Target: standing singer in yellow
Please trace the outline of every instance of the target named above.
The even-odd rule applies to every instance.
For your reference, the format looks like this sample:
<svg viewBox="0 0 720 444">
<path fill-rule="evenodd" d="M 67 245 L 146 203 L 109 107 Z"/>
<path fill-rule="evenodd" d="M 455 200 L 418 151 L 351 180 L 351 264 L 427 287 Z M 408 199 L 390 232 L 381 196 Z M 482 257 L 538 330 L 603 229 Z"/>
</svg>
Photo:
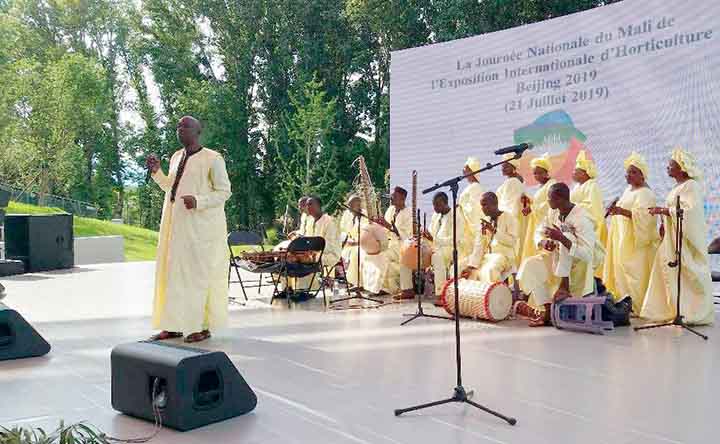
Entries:
<svg viewBox="0 0 720 444">
<path fill-rule="evenodd" d="M 228 285 L 227 280 L 228 253 L 226 241 L 227 231 L 224 204 L 231 194 L 231 187 L 223 158 L 219 153 L 200 146 L 199 139 L 202 129 L 199 121 L 191 117 L 182 117 L 177 126 L 177 138 L 184 148 L 175 152 L 171 158 L 168 177 L 162 172 L 158 159 L 152 155 L 148 157 L 147 164 L 153 179 L 165 193 L 157 252 L 155 294 L 153 308 L 153 327 L 163 330 L 150 339 L 159 340 L 181 337 L 187 332 L 193 332 L 185 338 L 185 342 L 198 342 L 209 338 L 211 329 L 223 326 L 227 320 Z"/>
<path fill-rule="evenodd" d="M 668 321 L 674 319 L 676 315 L 677 288 L 676 284 L 678 267 L 668 267 L 668 262 L 674 261 L 676 257 L 675 244 L 678 215 L 676 209 L 677 198 L 683 211 L 682 263 L 681 278 L 681 313 L 686 323 L 697 325 L 708 325 L 713 323 L 715 314 L 712 297 L 712 286 L 707 249 L 707 228 L 704 211 L 704 195 L 700 182 L 702 175 L 693 156 L 682 148 L 677 148 L 672 153 L 667 170 L 669 176 L 675 180 L 676 184 L 667 197 L 664 207 L 654 207 L 649 210 L 650 214 L 661 216 L 665 228 L 661 230 L 662 240 L 655 256 L 647 292 L 641 311 L 640 316 L 653 321 Z"/>
<path fill-rule="evenodd" d="M 513 218 L 516 232 L 516 242 L 513 266 L 517 267 L 522 256 L 523 240 L 524 235 L 527 225 L 527 216 L 522 212 L 523 208 L 527 203 L 527 198 L 525 195 L 525 188 L 522 178 L 518 172 L 517 167 L 519 162 L 512 153 L 508 153 L 503 158 L 510 161 L 502 165 L 502 174 L 507 178 L 497 190 L 497 195 L 499 211 L 506 213 Z"/>
<path fill-rule="evenodd" d="M 586 209 L 592 220 L 595 227 L 596 237 L 599 243 L 598 247 L 605 247 L 607 240 L 607 229 L 604 216 L 605 211 L 602 192 L 597 181 L 597 168 L 594 162 L 586 157 L 586 151 L 582 150 L 578 155 L 576 159 L 576 167 L 573 175 L 573 179 L 577 184 L 573 189 L 571 193 L 571 201 L 576 204 Z M 599 278 L 602 274 L 601 262 L 595 271 L 595 276 Z"/>
<path fill-rule="evenodd" d="M 535 158 L 531 161 L 531 165 L 534 179 L 539 183 L 539 187 L 531 199 L 527 199 L 530 205 L 525 205 L 522 211 L 527 218 L 527 225 L 524 232 L 520 232 L 520 237 L 523 238 L 522 260 L 535 255 L 540 252 L 535 242 L 535 232 L 537 228 L 544 220 L 549 210 L 548 197 L 549 190 L 556 181 L 550 177 L 551 167 L 551 163 L 547 152 L 543 156 Z"/>
<path fill-rule="evenodd" d="M 603 282 L 616 301 L 627 295 L 631 296 L 633 312 L 639 314 L 643 304 L 649 281 L 653 260 L 655 256 L 659 240 L 656 217 L 649 214 L 648 209 L 656 206 L 656 196 L 647 184 L 649 170 L 645 159 L 634 151 L 624 162 L 628 186 L 618 201 L 606 211 L 611 218 L 602 277 Z"/>
</svg>

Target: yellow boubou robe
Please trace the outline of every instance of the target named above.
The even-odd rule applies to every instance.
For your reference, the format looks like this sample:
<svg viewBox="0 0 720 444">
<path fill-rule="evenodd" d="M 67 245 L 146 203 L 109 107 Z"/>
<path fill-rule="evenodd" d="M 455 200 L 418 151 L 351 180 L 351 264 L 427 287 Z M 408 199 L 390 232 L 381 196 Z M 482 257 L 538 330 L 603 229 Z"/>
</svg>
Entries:
<svg viewBox="0 0 720 444">
<path fill-rule="evenodd" d="M 474 243 L 473 251 L 468 260 L 468 265 L 475 268 L 469 279 L 477 280 L 488 283 L 494 283 L 505 279 L 516 263 L 516 247 L 519 239 L 516 218 L 508 212 L 502 212 L 497 220 L 496 232 L 492 234 L 487 230 L 481 231 Z"/>
<path fill-rule="evenodd" d="M 464 232 L 462 238 L 463 249 L 459 251 L 459 262 L 464 263 L 471 252 L 474 244 L 475 239 L 480 230 L 480 221 L 484 216 L 480 202 L 484 191 L 482 187 L 479 183 L 475 182 L 469 184 L 460 194 L 458 198 L 458 207 L 459 205 L 458 217 L 464 216 Z"/>
<path fill-rule="evenodd" d="M 433 237 L 433 241 L 430 243 L 432 248 L 432 267 L 434 275 L 435 291 L 435 295 L 440 295 L 443 287 L 448 278 L 449 272 L 451 278 L 450 267 L 452 266 L 453 240 L 453 215 L 451 210 L 446 214 L 434 213 L 431 220 L 430 233 Z M 460 252 L 461 241 L 464 230 L 465 223 L 462 214 L 458 211 L 456 216 L 457 220 L 458 248 Z"/>
<path fill-rule="evenodd" d="M 227 275 L 228 253 L 226 240 L 227 229 L 224 205 L 231 194 L 231 186 L 222 155 L 212 150 L 204 148 L 189 157 L 177 189 L 175 202 L 171 202 L 171 190 L 184 150 L 176 151 L 170 159 L 169 176 L 159 170 L 151 176 L 165 193 L 157 251 L 155 292 L 153 310 L 153 328 L 169 331 L 189 333 L 225 326 L 227 319 L 228 291 Z M 181 196 L 190 195 L 196 198 L 197 208 L 190 210 L 186 209 Z"/>
<path fill-rule="evenodd" d="M 573 189 L 571 193 L 571 201 L 587 210 L 594 224 L 597 239 L 604 248 L 607 242 L 607 228 L 604 217 L 605 211 L 602 192 L 596 179 L 590 179 L 582 184 L 577 184 Z M 595 271 L 595 276 L 601 277 L 602 273 L 602 268 L 600 265 Z"/>
<path fill-rule="evenodd" d="M 518 273 L 518 280 L 522 291 L 532 296 L 532 304 L 539 306 L 551 303 L 563 277 L 569 277 L 569 291 L 573 297 L 582 297 L 594 291 L 593 269 L 596 262 L 597 243 L 594 225 L 586 210 L 579 205 L 575 205 L 563 223 L 560 219 L 560 214 L 558 210 L 550 210 L 542 224 L 537 227 L 534 237 L 538 249 L 541 240 L 545 239 L 544 234 L 545 227 L 557 226 L 572 243 L 571 248 L 567 248 L 558 242 L 555 250 L 551 252 L 544 251 L 523 261 Z"/>
<path fill-rule="evenodd" d="M 390 206 L 385 213 L 384 217 L 387 222 L 392 224 L 394 219 L 399 236 L 392 232 L 388 231 L 388 248 L 380 254 L 374 255 L 369 255 L 361 251 L 362 276 L 364 288 L 374 294 L 383 291 L 393 294 L 399 289 L 405 290 L 413 288 L 412 279 L 412 270 L 399 264 L 400 253 L 403 242 L 412 237 L 412 211 L 406 207 L 396 213 L 396 207 Z"/>
<path fill-rule="evenodd" d="M 554 179 L 550 179 L 534 193 L 530 206 L 531 212 L 527 218 L 527 225 L 524 232 L 520 231 L 520 235 L 523 239 L 522 257 L 520 262 L 528 258 L 536 255 L 540 253 L 535 242 L 535 233 L 538 227 L 544 220 L 549 210 L 548 198 L 549 190 L 556 182 Z"/>
<path fill-rule="evenodd" d="M 516 176 L 505 180 L 503 184 L 497 189 L 498 207 L 503 212 L 507 213 L 515 219 L 516 236 L 517 240 L 516 244 L 514 266 L 517 267 L 522 256 L 523 242 L 527 224 L 527 218 L 522 213 L 523 204 L 521 199 L 525 192 L 525 188 L 522 182 Z"/>
<path fill-rule="evenodd" d="M 349 283 L 354 286 L 362 285 L 358 281 L 358 245 L 349 245 L 349 241 L 358 242 L 358 223 L 362 229 L 366 224 L 365 219 L 353 216 L 353 213 L 349 210 L 345 210 L 341 218 L 340 230 L 341 234 L 341 242 L 344 242 L 345 244 L 342 250 L 342 257 L 345 264 L 346 278 Z"/>
<path fill-rule="evenodd" d="M 632 219 L 619 215 L 612 215 L 606 247 L 607 251 L 603 268 L 602 280 L 608 290 L 614 297 L 616 301 L 628 295 L 632 297 L 634 312 L 639 315 L 648 285 L 653 261 L 656 253 L 659 240 L 656 217 L 649 214 L 648 208 L 656 206 L 656 195 L 648 186 L 634 190 L 628 186 L 616 205 L 632 213 Z"/>
<path fill-rule="evenodd" d="M 671 217 L 663 217 L 665 224 L 665 234 L 655 255 L 647 291 L 641 311 L 640 316 L 653 321 L 666 321 L 674 319 L 676 315 L 677 280 L 677 268 L 668 268 L 668 262 L 675 260 L 675 231 L 677 222 L 676 205 L 676 197 L 680 197 L 681 207 L 684 211 L 682 248 L 681 303 L 681 313 L 687 323 L 699 325 L 713 324 L 714 314 L 711 277 L 707 247 L 707 229 L 704 211 L 704 198 L 701 186 L 697 181 L 691 179 L 675 186 L 667 196 L 666 205 L 670 210 Z"/>
</svg>

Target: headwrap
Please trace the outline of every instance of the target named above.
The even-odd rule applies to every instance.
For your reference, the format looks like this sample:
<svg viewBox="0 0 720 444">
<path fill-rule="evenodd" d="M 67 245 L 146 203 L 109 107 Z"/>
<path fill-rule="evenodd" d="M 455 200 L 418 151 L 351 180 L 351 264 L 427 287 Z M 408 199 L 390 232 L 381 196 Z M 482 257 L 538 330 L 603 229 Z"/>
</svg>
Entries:
<svg viewBox="0 0 720 444">
<path fill-rule="evenodd" d="M 519 159 L 515 159 L 515 154 L 513 153 L 507 153 L 503 156 L 503 160 L 511 160 L 508 163 L 517 169 L 519 165 Z"/>
<path fill-rule="evenodd" d="M 546 153 L 541 156 L 535 158 L 530 162 L 531 168 L 539 167 L 546 170 L 549 173 L 551 170 L 551 163 L 549 153 Z"/>
<path fill-rule="evenodd" d="M 647 163 L 644 158 L 639 154 L 637 152 L 633 151 L 628 158 L 626 158 L 624 162 L 624 167 L 627 171 L 632 165 L 641 171 L 646 181 L 649 179 L 649 168 Z"/>
<path fill-rule="evenodd" d="M 473 157 L 469 157 L 466 161 L 464 166 L 466 166 L 472 171 L 476 171 L 482 168 L 482 166 L 478 158 Z M 475 179 L 479 180 L 479 174 L 474 174 Z"/>
<path fill-rule="evenodd" d="M 672 152 L 671 159 L 675 161 L 680 167 L 690 178 L 698 180 L 702 178 L 702 174 L 696 163 L 695 157 L 692 154 L 680 147 L 676 147 Z"/>
<path fill-rule="evenodd" d="M 581 150 L 577 156 L 576 161 L 576 168 L 585 171 L 586 173 L 591 179 L 597 177 L 597 170 L 594 162 L 586 157 L 586 150 Z"/>
</svg>

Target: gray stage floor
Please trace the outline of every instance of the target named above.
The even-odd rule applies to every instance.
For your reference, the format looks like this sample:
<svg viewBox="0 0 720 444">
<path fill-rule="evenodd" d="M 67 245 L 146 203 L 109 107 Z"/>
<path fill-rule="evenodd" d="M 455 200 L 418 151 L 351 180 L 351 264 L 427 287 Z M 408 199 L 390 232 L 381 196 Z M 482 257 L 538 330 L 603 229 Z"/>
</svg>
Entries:
<svg viewBox="0 0 720 444">
<path fill-rule="evenodd" d="M 396 419 L 392 409 L 449 396 L 455 383 L 453 323 L 425 318 L 401 328 L 402 313 L 414 311 L 413 304 L 392 305 L 380 309 L 323 312 L 320 306 L 312 303 L 292 310 L 256 299 L 247 307 L 232 307 L 230 326 L 202 346 L 226 352 L 259 396 L 258 408 L 250 414 L 186 433 L 163 430 L 153 442 L 178 444 L 215 442 L 258 443 L 424 443 L 601 444 L 718 443 L 716 421 L 720 389 L 720 328 L 702 328 L 712 338 L 708 342 L 671 328 L 636 334 L 626 327 L 603 337 L 548 329 L 530 329 L 517 320 L 494 325 L 463 320 L 464 386 L 475 390 L 475 400 L 519 419 L 515 427 L 468 406 L 454 405 L 433 408 Z M 133 437 L 150 433 L 151 424 L 118 414 L 110 406 L 110 350 L 117 344 L 142 339 L 148 335 L 153 275 L 153 263 L 88 266 L 65 272 L 20 276 L 4 280 L 9 296 L 4 302 L 23 313 L 52 344 L 53 351 L 42 358 L 0 363 L 0 425 L 34 425 L 52 428 L 59 421 L 88 421 L 119 437 Z M 232 295 L 239 295 L 239 287 L 233 283 Z"/>
</svg>

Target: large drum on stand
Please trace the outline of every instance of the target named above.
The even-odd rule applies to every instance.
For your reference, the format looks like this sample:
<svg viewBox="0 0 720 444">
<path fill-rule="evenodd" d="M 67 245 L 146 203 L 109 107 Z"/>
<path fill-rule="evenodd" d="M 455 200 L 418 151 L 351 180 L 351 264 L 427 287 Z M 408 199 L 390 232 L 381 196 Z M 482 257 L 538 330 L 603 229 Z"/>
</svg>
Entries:
<svg viewBox="0 0 720 444">
<path fill-rule="evenodd" d="M 458 283 L 460 296 L 459 301 L 459 312 L 461 316 L 493 322 L 502 321 L 510 315 L 512 306 L 512 293 L 509 287 L 503 282 L 488 283 L 472 280 L 460 279 Z M 447 312 L 454 315 L 455 305 L 455 293 L 454 280 L 450 279 L 445 284 L 442 293 L 442 299 Z"/>
</svg>

